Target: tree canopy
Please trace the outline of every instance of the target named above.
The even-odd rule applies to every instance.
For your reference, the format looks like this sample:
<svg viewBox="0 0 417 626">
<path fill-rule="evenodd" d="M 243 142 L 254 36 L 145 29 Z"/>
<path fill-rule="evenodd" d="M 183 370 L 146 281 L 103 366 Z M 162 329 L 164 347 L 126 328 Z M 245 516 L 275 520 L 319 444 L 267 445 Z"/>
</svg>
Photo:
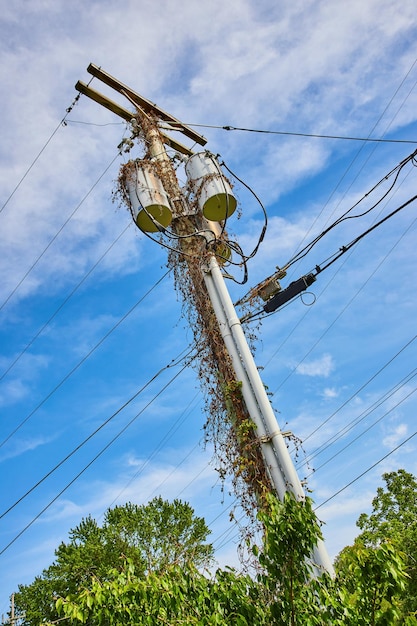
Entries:
<svg viewBox="0 0 417 626">
<path fill-rule="evenodd" d="M 282 503 L 272 494 L 267 496 L 258 517 L 264 529 L 262 545 L 252 547 L 258 566 L 257 575 L 252 577 L 230 568 L 213 570 L 209 568 L 213 553 L 212 546 L 206 543 L 208 529 L 203 519 L 196 517 L 190 506 L 179 501 L 169 503 L 157 498 L 145 506 L 129 504 L 109 510 L 101 527 L 89 516 L 70 532 L 68 543 L 62 543 L 57 549 L 55 562 L 29 585 L 20 587 L 15 599 L 17 611 L 25 626 L 34 626 L 63 619 L 70 626 L 112 626 L 165 624 L 171 626 L 189 625 L 250 626 L 416 626 L 415 573 L 417 484 L 413 475 L 400 471 L 382 475 L 386 486 L 379 488 L 372 504 L 372 514 L 362 514 L 357 523 L 361 531 L 353 545 L 345 548 L 336 560 L 336 576 L 320 575 L 310 556 L 321 537 L 311 498 L 299 500 L 287 493 Z"/>
<path fill-rule="evenodd" d="M 101 528 L 91 516 L 82 520 L 78 526 L 69 532 L 69 542 L 62 542 L 56 550 L 54 562 L 47 568 L 29 585 L 20 585 L 15 597 L 16 611 L 25 625 L 34 626 L 45 620 L 53 621 L 57 619 L 56 598 L 78 593 L 93 580 L 106 581 L 114 576 L 114 571 L 121 572 L 125 566 L 125 559 L 129 560 L 138 575 L 144 576 L 152 572 L 160 573 L 171 565 L 183 566 L 190 563 L 196 568 L 210 565 L 214 549 L 206 541 L 210 532 L 203 518 L 197 517 L 189 504 L 176 499 L 171 503 L 158 497 L 145 505 L 128 504 L 110 509 L 106 512 Z"/>
<path fill-rule="evenodd" d="M 354 543 L 374 548 L 386 541 L 390 541 L 401 554 L 406 566 L 407 582 L 403 596 L 405 610 L 412 612 L 417 612 L 417 481 L 414 476 L 402 469 L 397 471 L 386 473 L 382 476 L 385 486 L 377 488 L 377 493 L 372 502 L 372 511 L 369 515 L 364 513 L 360 515 L 356 525 L 362 530 Z"/>
</svg>

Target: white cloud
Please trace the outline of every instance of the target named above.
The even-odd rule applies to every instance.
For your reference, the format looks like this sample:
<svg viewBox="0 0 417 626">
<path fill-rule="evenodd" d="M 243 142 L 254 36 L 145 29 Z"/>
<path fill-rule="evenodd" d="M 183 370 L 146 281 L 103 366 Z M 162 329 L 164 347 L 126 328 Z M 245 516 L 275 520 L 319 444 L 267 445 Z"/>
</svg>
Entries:
<svg viewBox="0 0 417 626">
<path fill-rule="evenodd" d="M 326 398 L 329 399 L 333 399 L 338 397 L 339 395 L 339 390 L 335 389 L 337 388 L 331 387 L 333 388 L 325 388 L 322 395 Z"/>
<path fill-rule="evenodd" d="M 382 440 L 382 444 L 389 449 L 393 449 L 404 439 L 405 439 L 408 432 L 408 427 L 406 423 L 401 423 L 394 427 L 392 431 L 384 436 Z"/>
<path fill-rule="evenodd" d="M 307 362 L 303 362 L 298 365 L 296 371 L 298 374 L 313 377 L 328 377 L 334 369 L 334 362 L 332 356 L 328 354 L 324 354 L 323 356 L 317 359 Z"/>
</svg>

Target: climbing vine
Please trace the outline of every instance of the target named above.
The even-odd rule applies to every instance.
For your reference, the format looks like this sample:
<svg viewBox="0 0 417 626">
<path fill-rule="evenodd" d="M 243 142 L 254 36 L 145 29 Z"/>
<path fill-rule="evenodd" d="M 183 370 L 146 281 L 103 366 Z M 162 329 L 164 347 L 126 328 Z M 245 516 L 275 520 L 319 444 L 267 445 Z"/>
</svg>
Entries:
<svg viewBox="0 0 417 626">
<path fill-rule="evenodd" d="M 207 237 L 208 226 L 198 209 L 195 196 L 190 189 L 179 190 L 175 171 L 171 160 L 152 158 L 152 147 L 147 144 L 147 138 L 158 132 L 155 122 L 147 118 L 141 120 L 141 128 L 138 132 L 145 146 L 145 154 L 141 160 L 131 161 L 122 166 L 117 184 L 116 193 L 124 204 L 131 210 L 126 184 L 128 177 L 134 176 L 134 169 L 144 160 L 153 167 L 171 200 L 174 216 L 170 229 L 168 267 L 172 269 L 176 291 L 182 303 L 183 316 L 192 330 L 197 357 L 194 361 L 205 401 L 205 413 L 204 436 L 206 444 L 212 445 L 214 452 L 213 464 L 222 480 L 230 479 L 232 493 L 256 527 L 256 512 L 272 488 L 266 471 L 254 425 L 250 417 L 241 393 L 241 382 L 236 379 L 232 363 L 224 342 L 204 281 L 204 275 L 211 256 L 219 250 L 223 251 L 228 242 L 226 229 L 222 227 L 215 237 Z M 223 254 L 219 254 L 219 264 L 226 260 Z"/>
</svg>

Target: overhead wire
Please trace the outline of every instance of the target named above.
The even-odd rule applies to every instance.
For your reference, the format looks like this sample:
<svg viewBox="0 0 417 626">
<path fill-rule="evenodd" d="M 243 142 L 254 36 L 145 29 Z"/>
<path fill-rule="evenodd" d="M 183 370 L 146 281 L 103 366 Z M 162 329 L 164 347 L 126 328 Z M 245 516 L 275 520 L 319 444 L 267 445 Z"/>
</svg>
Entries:
<svg viewBox="0 0 417 626">
<path fill-rule="evenodd" d="M 327 418 L 319 423 L 307 436 L 303 437 L 303 444 L 310 439 L 336 416 L 340 411 L 372 382 L 390 365 L 394 362 L 396 358 L 402 354 L 417 338 L 415 334 L 411 339 L 406 342 L 397 352 L 364 383 L 357 389 Z M 316 454 L 320 448 L 315 450 L 312 454 Z"/>
<path fill-rule="evenodd" d="M 81 366 L 127 318 L 144 300 L 168 275 L 171 271 L 169 268 L 144 295 L 139 298 L 136 302 L 117 322 L 95 345 L 53 388 L 35 407 L 9 434 L 0 444 L 0 448 L 4 446 L 18 431 L 52 396 Z"/>
<path fill-rule="evenodd" d="M 171 361 L 157 372 L 137 391 L 103 422 L 95 429 L 91 433 L 60 461 L 11 505 L 0 514 L 0 520 L 10 512 L 28 496 L 32 493 L 48 478 L 58 469 L 61 467 L 85 445 L 89 441 L 96 435 L 137 398 L 153 382 L 165 371 L 178 365 L 191 354 L 192 349 L 184 356 L 180 355 Z"/>
<path fill-rule="evenodd" d="M 210 128 L 213 129 L 231 131 L 237 131 L 270 135 L 292 136 L 299 137 L 325 139 L 337 140 L 356 141 L 371 143 L 411 144 L 417 144 L 417 140 L 401 139 L 392 139 L 336 135 L 332 135 L 313 133 L 307 133 L 288 131 L 283 131 L 263 129 L 259 129 L 240 127 L 229 125 L 217 125 L 190 123 L 187 122 L 186 125 L 192 127 Z"/>
<path fill-rule="evenodd" d="M 349 243 L 341 247 L 338 252 L 333 255 L 320 264 L 316 266 L 316 270 L 317 274 L 325 270 L 347 252 L 362 239 L 395 215 L 415 201 L 417 198 L 417 194 L 408 200 L 370 227 L 364 231 Z"/>
<path fill-rule="evenodd" d="M 407 443 L 417 435 L 417 430 L 408 437 L 382 457 L 357 476 L 352 480 L 337 491 L 325 500 L 315 507 L 315 510 L 319 509 L 337 496 L 364 476 L 394 453 L 404 446 Z"/>
<path fill-rule="evenodd" d="M 110 504 L 108 508 L 112 507 L 115 503 L 132 483 L 145 469 L 162 448 L 162 447 L 178 430 L 183 424 L 189 416 L 187 412 L 192 403 L 198 395 L 198 392 L 188 405 L 176 419 L 168 430 L 159 441 L 157 445 L 141 464 L 139 469 L 131 476 L 123 488 Z M 190 365 L 197 355 L 196 353 L 192 358 L 190 357 L 187 364 Z M 194 348 L 186 355 L 188 356 Z M 170 474 L 174 473 L 175 469 Z"/>
<path fill-rule="evenodd" d="M 78 102 L 82 94 L 78 93 L 71 105 L 67 108 L 64 116 L 47 140 L 39 152 L 18 182 L 4 203 L 0 208 L 0 213 L 3 211 L 26 178 L 37 162 L 49 144 L 60 128 L 65 126 L 68 115 L 71 113 L 74 107 Z M 92 78 L 88 84 L 90 85 Z"/>
<path fill-rule="evenodd" d="M 308 230 L 303 237 L 298 247 L 298 250 L 307 237 L 322 214 L 337 190 L 366 146 L 366 141 L 358 150 L 341 177 Z M 407 79 L 417 62 L 416 58 L 413 63 L 384 108 L 368 134 L 369 139 L 387 112 L 401 88 L 405 83 Z M 378 147 L 378 144 L 375 144 L 373 149 L 368 155 L 355 177 L 343 194 L 342 198 L 344 198 L 354 182 L 358 179 L 359 175 L 363 170 Z M 417 83 L 414 84 L 400 104 L 391 120 L 384 130 L 383 137 L 384 138 L 399 112 L 411 94 Z M 333 216 L 342 199 L 341 198 L 333 210 L 330 217 Z M 296 251 L 292 256 L 296 255 Z"/>
<path fill-rule="evenodd" d="M 417 154 L 417 149 L 403 160 L 387 174 L 381 179 L 352 206 L 334 221 L 331 225 L 326 228 L 303 248 L 285 263 L 281 266 L 286 270 L 292 265 L 307 255 L 317 243 L 330 231 L 344 221 L 351 219 L 360 218 L 374 210 L 388 195 L 394 187 L 402 170 L 406 165 L 414 160 Z M 382 183 L 390 178 L 394 173 L 394 179 L 390 186 L 374 204 L 363 212 L 359 214 L 350 215 L 351 211 L 372 194 Z"/>
<path fill-rule="evenodd" d="M 380 225 L 408 206 L 417 199 L 416 195 L 401 205 L 387 216 L 376 223 L 358 236 L 348 244 L 340 247 L 339 251 L 324 261 L 320 264 L 316 264 L 315 269 L 310 271 L 315 273 L 316 276 L 332 264 L 356 245 L 362 239 Z M 414 224 L 416 220 L 412 222 L 386 255 L 368 279 L 335 319 L 331 326 L 325 331 L 319 340 L 327 333 L 330 328 L 344 312 L 346 309 L 383 263 Z M 248 322 L 264 318 L 277 311 L 273 310 L 271 313 L 265 314 L 263 307 L 254 312 L 246 314 L 241 321 Z M 308 310 L 273 354 L 274 357 L 301 323 L 307 315 Z M 322 291 L 318 298 L 325 292 L 333 281 L 343 265 L 342 265 L 333 276 Z M 290 373 L 284 382 L 287 380 L 303 361 L 301 361 Z M 311 350 L 303 359 L 303 360 L 310 354 Z M 315 348 L 318 342 L 316 342 L 312 349 Z M 268 362 L 269 363 L 273 357 L 271 357 Z M 322 267 L 323 263 L 327 264 Z"/>
<path fill-rule="evenodd" d="M 417 386 L 394 405 L 389 408 L 384 414 L 379 417 L 351 440 L 320 465 L 314 468 L 312 472 L 305 477 L 307 479 L 331 462 L 338 456 L 344 452 L 379 423 L 413 395 L 417 390 Z M 412 374 L 406 378 L 406 382 L 398 388 L 396 388 L 384 397 L 375 402 L 369 409 L 365 411 L 347 426 L 339 432 L 327 446 L 323 447 L 321 451 L 311 457 L 310 461 L 330 447 L 364 420 L 374 411 L 378 408 L 388 399 L 398 392 L 399 389 L 411 380 L 417 375 L 417 367 Z"/>
<path fill-rule="evenodd" d="M 43 250 L 29 268 L 14 288 L 0 306 L 0 311 L 3 309 L 36 266 L 55 241 L 77 212 L 92 192 L 120 155 L 119 151 L 116 156 L 111 161 L 102 173 L 65 221 L 58 230 Z"/>
<path fill-rule="evenodd" d="M 391 248 L 379 262 L 375 268 L 364 282 L 344 306 L 333 320 L 322 333 L 299 362 L 289 373 L 274 391 L 274 395 L 285 384 L 298 368 L 313 351 L 324 337 L 333 327 L 359 295 L 378 271 L 383 264 L 399 243 L 401 240 L 410 229 L 412 225 L 411 224 Z"/>
<path fill-rule="evenodd" d="M 0 556 L 17 541 L 42 515 L 86 472 L 93 464 L 136 420 L 181 374 L 189 365 L 185 364 L 162 388 L 120 431 L 107 443 L 81 471 L 77 473 L 75 477 L 69 482 L 61 490 L 44 508 L 31 519 L 29 523 L 24 526 L 7 544 L 7 545 L 0 550 Z"/>
<path fill-rule="evenodd" d="M 21 358 L 28 350 L 64 307 L 79 289 L 107 255 L 131 226 L 133 224 L 129 223 L 109 246 L 77 284 L 60 304 L 54 312 L 26 345 L 3 372 L 0 376 L 0 382 L 7 375 Z"/>
</svg>

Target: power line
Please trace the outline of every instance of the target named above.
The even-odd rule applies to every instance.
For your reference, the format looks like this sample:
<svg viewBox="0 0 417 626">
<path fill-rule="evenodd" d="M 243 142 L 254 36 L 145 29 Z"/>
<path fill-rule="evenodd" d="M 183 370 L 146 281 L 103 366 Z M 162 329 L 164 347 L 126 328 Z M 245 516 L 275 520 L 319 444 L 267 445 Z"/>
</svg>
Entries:
<svg viewBox="0 0 417 626">
<path fill-rule="evenodd" d="M 303 439 L 303 444 L 307 441 L 313 436 L 330 421 L 355 397 L 362 391 L 400 355 L 405 350 L 414 342 L 417 337 L 415 334 L 409 341 L 376 372 L 358 389 L 333 412 L 329 417 L 324 420 L 312 431 Z M 311 454 L 316 455 L 319 448 L 318 448 Z"/>
<path fill-rule="evenodd" d="M 307 478 L 318 471 L 333 460 L 368 432 L 394 410 L 413 395 L 417 391 L 417 387 L 412 390 L 406 396 L 399 401 L 358 435 L 319 466 L 313 469 L 315 470 L 305 477 Z M 364 420 L 377 408 L 391 396 L 399 390 L 395 389 L 391 394 L 377 402 L 367 411 L 364 412 L 360 418 L 351 423 L 350 427 L 346 428 L 339 432 L 338 436 L 326 447 L 322 449 L 320 453 L 332 445 L 345 434 L 354 428 L 359 422 Z M 417 372 L 415 370 L 412 376 L 407 381 L 407 382 L 416 376 Z"/>
<path fill-rule="evenodd" d="M 346 211 L 311 241 L 282 266 L 286 269 L 307 255 L 316 244 L 319 241 L 334 228 L 344 221 L 361 217 L 369 213 L 376 208 L 394 187 L 403 168 L 409 163 L 413 163 L 417 154 L 417 149 L 402 161 L 381 179 L 351 207 Z M 370 208 L 359 214 L 351 215 L 351 212 L 384 182 L 395 173 L 394 179 L 390 186 L 377 201 Z"/>
<path fill-rule="evenodd" d="M 314 508 L 316 510 L 323 506 L 333 499 L 342 492 L 356 482 L 370 471 L 395 452 L 407 443 L 414 437 L 417 435 L 417 431 L 416 431 L 404 440 L 398 445 L 393 449 L 369 467 L 363 472 L 320 504 Z"/>
<path fill-rule="evenodd" d="M 25 172 L 5 202 L 0 209 L 0 214 L 10 201 L 23 182 L 47 147 L 53 138 L 60 128 L 66 125 L 66 121 L 67 117 L 71 112 L 78 101 L 81 95 L 79 92 L 70 106 L 66 110 L 66 114 L 59 123 L 46 142 L 40 151 L 34 159 L 31 164 Z"/>
<path fill-rule="evenodd" d="M 22 284 L 31 272 L 36 266 L 69 222 L 98 184 L 111 167 L 116 160 L 121 155 L 118 153 L 112 160 L 87 193 L 78 204 L 53 237 L 52 238 L 42 252 L 32 264 L 18 283 L 11 292 L 6 299 L 0 306 L 0 311 L 2 310 Z"/>
<path fill-rule="evenodd" d="M 143 472 L 146 467 L 161 449 L 164 443 L 170 439 L 187 418 L 186 412 L 199 394 L 197 393 L 188 405 L 178 417 L 156 446 L 151 453 L 141 465 L 140 467 L 129 480 L 124 487 L 118 494 L 111 503 L 108 508 L 112 507 L 132 482 Z M 196 355 L 189 359 L 187 365 L 188 365 L 198 356 Z M 178 465 L 171 473 L 170 476 L 177 469 Z M 186 358 L 190 353 L 190 352 L 182 358 Z M 166 481 L 162 481 L 159 486 L 160 486 Z M 148 500 L 152 497 L 149 495 Z M 193 448 L 193 451 L 198 445 Z M 182 463 L 186 459 L 183 459 Z M 190 453 L 186 458 L 191 454 Z"/>
<path fill-rule="evenodd" d="M 57 464 L 49 471 L 6 510 L 0 514 L 0 520 L 11 511 L 38 487 L 68 460 L 99 432 L 106 426 L 133 401 L 155 380 L 165 371 L 177 365 L 188 356 L 189 353 L 180 359 L 181 355 L 162 368 L 154 375 L 133 395 L 97 428 Z"/>
<path fill-rule="evenodd" d="M 7 443 L 12 436 L 34 415 L 37 410 L 47 402 L 52 396 L 79 368 L 104 342 L 141 303 L 168 275 L 171 270 L 168 270 L 122 317 L 118 321 L 100 340 L 64 377 L 22 421 L 14 429 L 0 444 L 0 448 Z"/>
<path fill-rule="evenodd" d="M 105 251 L 78 283 L 69 294 L 61 303 L 55 311 L 43 325 L 25 347 L 12 362 L 3 373 L 0 377 L 0 382 L 4 378 L 33 344 L 63 308 L 82 285 L 97 267 L 100 263 L 126 232 L 131 227 L 131 223 L 129 223 L 112 243 Z"/>
<path fill-rule="evenodd" d="M 398 207 L 393 211 L 355 238 L 348 244 L 341 247 L 337 253 L 330 257 L 326 260 L 324 265 L 317 265 L 316 268 L 317 274 L 325 270 L 336 261 L 350 249 L 366 236 L 389 219 L 408 206 L 417 199 L 417 194 L 411 198 Z"/>
<path fill-rule="evenodd" d="M 185 123 L 188 126 L 195 127 L 208 128 L 229 131 L 237 131 L 262 134 L 272 135 L 291 136 L 309 138 L 329 139 L 351 141 L 359 141 L 367 143 L 388 143 L 411 144 L 417 144 L 417 140 L 393 139 L 362 137 L 349 136 L 331 135 L 312 133 L 303 133 L 299 132 L 283 131 L 238 127 L 229 125 L 223 126 L 204 124 Z"/>
<path fill-rule="evenodd" d="M 0 556 L 19 539 L 41 516 L 48 509 L 62 496 L 65 491 L 76 482 L 85 471 L 91 467 L 96 460 L 131 426 L 134 422 L 178 377 L 187 367 L 189 364 L 185 364 L 155 396 L 124 426 L 122 430 L 118 432 L 94 458 L 58 493 L 31 521 L 0 551 Z"/>
<path fill-rule="evenodd" d="M 307 237 L 333 196 L 364 148 L 365 144 L 363 144 L 358 150 L 342 176 L 313 222 L 309 229 L 304 236 L 298 247 L 299 248 Z M 408 71 L 386 105 L 384 109 L 368 134 L 368 139 L 377 127 L 402 87 L 417 62 L 416 58 Z M 343 198 L 345 197 L 348 191 L 361 173 L 378 147 L 376 143 L 373 149 L 370 153 L 353 180 L 343 194 Z M 409 91 L 389 123 L 385 128 L 383 135 L 384 138 L 391 126 L 391 125 L 401 109 L 404 105 L 414 88 L 416 83 L 413 86 Z M 334 209 L 330 217 L 334 214 L 342 199 L 340 199 L 337 205 Z M 295 252 L 293 256 L 297 253 Z"/>
</svg>

